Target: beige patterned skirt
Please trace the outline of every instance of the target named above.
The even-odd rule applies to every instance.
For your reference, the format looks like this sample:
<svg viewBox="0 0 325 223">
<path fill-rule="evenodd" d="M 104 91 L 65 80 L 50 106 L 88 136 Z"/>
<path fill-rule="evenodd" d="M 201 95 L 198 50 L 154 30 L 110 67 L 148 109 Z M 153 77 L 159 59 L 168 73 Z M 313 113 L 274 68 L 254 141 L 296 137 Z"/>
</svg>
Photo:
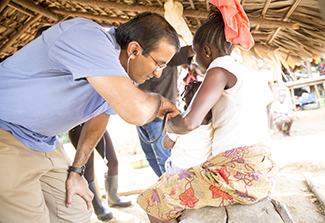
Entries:
<svg viewBox="0 0 325 223">
<path fill-rule="evenodd" d="M 150 215 L 162 220 L 167 221 L 178 217 L 185 209 L 196 209 L 207 206 L 222 206 L 231 205 L 236 203 L 245 204 L 251 204 L 269 197 L 274 185 L 276 171 L 275 164 L 272 159 L 271 151 L 270 147 L 265 144 L 255 144 L 257 145 L 236 148 L 217 155 L 208 160 L 200 166 L 189 168 L 186 172 L 168 177 L 165 173 L 157 182 L 142 192 L 137 199 L 137 203 Z"/>
</svg>

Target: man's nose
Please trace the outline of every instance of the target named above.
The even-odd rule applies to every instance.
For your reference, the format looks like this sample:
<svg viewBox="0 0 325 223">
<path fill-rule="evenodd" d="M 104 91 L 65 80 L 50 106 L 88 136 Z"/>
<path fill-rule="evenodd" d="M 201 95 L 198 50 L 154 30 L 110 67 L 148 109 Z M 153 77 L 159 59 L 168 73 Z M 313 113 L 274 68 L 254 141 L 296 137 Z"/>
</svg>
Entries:
<svg viewBox="0 0 325 223">
<path fill-rule="evenodd" d="M 158 71 L 156 69 L 153 73 L 156 78 L 160 78 L 162 74 L 162 70 Z"/>
</svg>

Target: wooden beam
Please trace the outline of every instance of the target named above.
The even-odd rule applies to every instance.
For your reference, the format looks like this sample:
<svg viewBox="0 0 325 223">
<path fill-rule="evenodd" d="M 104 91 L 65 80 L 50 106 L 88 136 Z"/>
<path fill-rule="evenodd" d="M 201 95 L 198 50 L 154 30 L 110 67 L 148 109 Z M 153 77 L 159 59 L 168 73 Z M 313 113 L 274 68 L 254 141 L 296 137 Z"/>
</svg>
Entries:
<svg viewBox="0 0 325 223">
<path fill-rule="evenodd" d="M 206 10 L 209 11 L 210 9 L 210 1 L 208 0 L 206 0 Z"/>
<path fill-rule="evenodd" d="M 164 7 L 149 6 L 131 5 L 115 3 L 115 2 L 102 1 L 90 0 L 70 0 L 70 2 L 78 3 L 81 4 L 85 4 L 93 6 L 104 7 L 111 9 L 117 9 L 123 11 L 135 11 L 140 13 L 142 12 L 149 11 L 164 15 Z M 296 29 L 299 28 L 299 25 L 295 23 L 289 22 L 285 22 L 277 20 L 265 19 L 254 17 L 250 17 L 249 15 L 250 23 L 251 25 L 255 25 L 260 24 L 267 25 L 273 27 L 279 27 Z M 184 9 L 183 14 L 183 16 L 190 17 L 205 19 L 208 17 L 209 13 L 208 11 L 201 11 L 190 9 Z M 63 0 L 66 1 L 68 0 Z"/>
<path fill-rule="evenodd" d="M 279 20 L 269 19 L 265 19 L 258 17 L 256 17 L 248 16 L 251 26 L 254 25 L 263 26 L 277 27 L 293 29 L 299 29 L 299 25 L 296 23 L 283 21 Z"/>
<path fill-rule="evenodd" d="M 252 35 L 255 41 L 256 40 L 265 39 L 266 40 L 268 38 L 269 34 L 259 34 L 253 33 Z"/>
<path fill-rule="evenodd" d="M 38 14 L 42 15 L 55 21 L 58 21 L 59 19 L 59 17 L 55 14 L 48 10 L 38 5 L 37 5 L 30 1 L 26 0 L 11 0 L 14 2 L 19 5 L 28 9 Z"/>
<path fill-rule="evenodd" d="M 193 10 L 196 10 L 195 6 L 193 2 L 193 0 L 189 0 L 191 7 Z"/>
<path fill-rule="evenodd" d="M 264 5 L 261 15 L 262 18 L 265 18 L 265 15 L 268 8 L 271 2 L 271 0 L 267 0 Z M 256 31 L 259 29 L 260 25 L 258 25 L 260 24 L 256 25 L 255 30 Z"/>
<path fill-rule="evenodd" d="M 8 5 L 9 6 L 12 8 L 13 8 L 31 17 L 35 16 L 34 15 L 34 14 L 27 10 L 21 7 L 15 3 L 13 2 L 9 2 Z"/>
<path fill-rule="evenodd" d="M 4 11 L 3 10 L 10 1 L 11 0 L 1 0 L 0 5 L 0 12 Z"/>
<path fill-rule="evenodd" d="M 139 13 L 145 12 L 147 11 L 154 12 L 159 14 L 164 15 L 164 11 L 165 11 L 163 7 L 149 6 L 131 5 L 115 3 L 115 2 L 102 1 L 88 0 L 72 0 L 68 1 L 71 2 L 90 5 L 95 6 L 104 7 L 112 9 L 117 9 L 123 11 L 135 11 Z M 187 9 L 183 11 L 183 16 L 199 18 L 207 18 L 209 14 L 209 12 L 190 9 Z M 63 0 L 66 1 L 68 0 Z"/>
<path fill-rule="evenodd" d="M 270 46 L 263 44 L 255 44 L 254 47 L 255 48 L 258 50 L 261 50 L 267 52 L 274 51 L 278 49 L 278 47 Z"/>
<path fill-rule="evenodd" d="M 24 26 L 20 29 L 12 36 L 10 38 L 0 49 L 0 53 L 1 53 L 5 50 L 18 38 L 34 23 L 39 20 L 42 16 L 43 15 L 37 15 L 29 20 L 28 22 L 24 24 Z"/>
<path fill-rule="evenodd" d="M 301 0 L 296 0 L 292 5 L 283 19 L 283 21 L 287 21 L 288 19 L 294 11 L 299 4 Z M 274 39 L 281 29 L 281 27 L 278 27 L 270 39 L 269 38 L 268 44 L 271 44 Z"/>
<path fill-rule="evenodd" d="M 107 16 L 105 15 L 96 15 L 88 13 L 82 12 L 71 11 L 67 11 L 59 9 L 52 9 L 52 12 L 59 14 L 61 14 L 76 17 L 83 17 L 91 19 L 100 20 L 111 23 L 116 22 L 120 23 L 124 23 L 128 21 L 130 20 L 128 19 L 124 19 L 116 17 L 117 18 Z"/>
<path fill-rule="evenodd" d="M 69 0 L 69 2 L 71 2 L 89 5 L 93 6 L 104 7 L 112 9 L 117 9 L 123 11 L 130 11 L 143 12 L 148 11 L 157 13 L 163 15 L 164 13 L 164 9 L 163 7 L 147 6 L 133 5 L 121 4 L 113 2 L 104 1 L 86 0 Z M 68 0 L 63 0 L 66 1 Z"/>
</svg>

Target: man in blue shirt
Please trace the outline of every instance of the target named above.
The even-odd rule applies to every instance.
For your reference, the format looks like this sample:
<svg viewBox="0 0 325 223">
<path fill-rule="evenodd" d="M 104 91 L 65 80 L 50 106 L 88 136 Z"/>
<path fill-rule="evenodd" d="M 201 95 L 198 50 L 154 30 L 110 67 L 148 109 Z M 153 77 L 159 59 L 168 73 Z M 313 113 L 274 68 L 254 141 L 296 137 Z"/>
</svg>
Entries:
<svg viewBox="0 0 325 223">
<path fill-rule="evenodd" d="M 179 48 L 178 35 L 163 17 L 153 13 L 142 13 L 117 28 L 111 28 L 108 32 L 94 22 L 81 18 L 61 22 L 47 30 L 40 36 L 0 64 L 0 176 L 2 180 L 0 187 L 0 222 L 90 222 L 90 208 L 93 195 L 88 188 L 88 184 L 82 176 L 85 164 L 91 152 L 104 132 L 110 115 L 117 114 L 128 123 L 140 126 L 151 121 L 156 117 L 163 117 L 167 111 L 172 111 L 168 116 L 173 117 L 179 113 L 175 105 L 158 94 L 141 91 L 133 83 L 140 84 L 154 76 L 159 77 L 163 69 Z M 84 127 L 81 133 L 76 154 L 72 165 L 64 151 L 58 135 L 85 121 Z"/>
</svg>

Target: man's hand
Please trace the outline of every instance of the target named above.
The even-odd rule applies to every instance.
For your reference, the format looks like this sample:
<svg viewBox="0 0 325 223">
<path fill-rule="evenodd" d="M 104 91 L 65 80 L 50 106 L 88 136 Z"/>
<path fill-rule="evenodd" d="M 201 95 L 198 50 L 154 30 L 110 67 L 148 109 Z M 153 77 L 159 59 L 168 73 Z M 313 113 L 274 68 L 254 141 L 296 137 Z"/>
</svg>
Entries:
<svg viewBox="0 0 325 223">
<path fill-rule="evenodd" d="M 78 194 L 79 195 L 85 200 L 87 204 L 88 210 L 91 208 L 91 204 L 94 197 L 93 193 L 89 190 L 88 183 L 80 174 L 74 172 L 70 172 L 69 175 L 69 176 L 66 182 L 66 187 L 67 193 L 66 206 L 69 207 L 72 205 L 73 197 L 74 194 Z"/>
<path fill-rule="evenodd" d="M 180 112 L 181 111 L 177 109 L 176 105 L 169 100 L 165 98 L 160 95 L 161 103 L 157 116 L 158 117 L 162 119 L 163 119 L 164 116 L 166 112 L 171 112 L 167 114 L 167 119 L 172 118 L 179 114 Z"/>
</svg>

